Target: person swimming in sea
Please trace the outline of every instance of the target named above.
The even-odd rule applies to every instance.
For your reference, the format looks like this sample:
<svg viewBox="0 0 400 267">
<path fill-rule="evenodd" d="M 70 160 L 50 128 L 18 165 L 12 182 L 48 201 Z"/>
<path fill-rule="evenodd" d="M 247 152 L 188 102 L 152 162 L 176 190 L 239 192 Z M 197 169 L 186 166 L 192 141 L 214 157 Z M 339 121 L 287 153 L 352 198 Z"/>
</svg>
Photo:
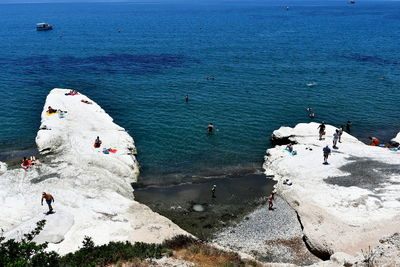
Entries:
<svg viewBox="0 0 400 267">
<path fill-rule="evenodd" d="M 315 113 L 313 112 L 313 108 L 312 107 L 308 107 L 307 110 L 309 112 L 309 116 L 308 114 L 309 118 L 313 119 L 315 117 Z"/>
<path fill-rule="evenodd" d="M 49 106 L 47 112 L 47 113 L 52 114 L 57 112 L 57 110 L 52 108 L 53 107 Z"/>
<path fill-rule="evenodd" d="M 212 122 L 211 121 L 207 128 L 209 134 L 212 134 L 213 132 L 214 127 Z"/>
<path fill-rule="evenodd" d="M 189 99 L 188 94 L 186 94 L 185 99 L 186 103 L 188 103 Z"/>
</svg>

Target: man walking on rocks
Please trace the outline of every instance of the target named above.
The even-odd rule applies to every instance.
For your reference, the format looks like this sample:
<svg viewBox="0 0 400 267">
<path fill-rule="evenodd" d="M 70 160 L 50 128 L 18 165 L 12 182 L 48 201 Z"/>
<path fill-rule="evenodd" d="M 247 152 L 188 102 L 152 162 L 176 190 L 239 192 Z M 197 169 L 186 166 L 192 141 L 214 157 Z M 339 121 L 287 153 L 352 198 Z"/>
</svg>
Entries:
<svg viewBox="0 0 400 267">
<path fill-rule="evenodd" d="M 274 210 L 273 206 L 274 194 L 276 193 L 272 192 L 268 198 L 268 203 L 269 205 L 268 209 L 270 210 Z"/>
<path fill-rule="evenodd" d="M 48 212 L 49 214 L 53 212 L 53 209 L 51 203 L 54 202 L 54 199 L 52 195 L 48 193 L 44 192 L 42 194 L 41 204 L 43 207 L 43 200 L 45 199 L 47 204 L 48 204 L 49 211 Z"/>
<path fill-rule="evenodd" d="M 327 161 L 329 154 L 330 156 L 331 150 L 327 144 L 326 147 L 323 148 L 324 163 L 322 164 L 327 165 L 329 164 Z"/>
</svg>

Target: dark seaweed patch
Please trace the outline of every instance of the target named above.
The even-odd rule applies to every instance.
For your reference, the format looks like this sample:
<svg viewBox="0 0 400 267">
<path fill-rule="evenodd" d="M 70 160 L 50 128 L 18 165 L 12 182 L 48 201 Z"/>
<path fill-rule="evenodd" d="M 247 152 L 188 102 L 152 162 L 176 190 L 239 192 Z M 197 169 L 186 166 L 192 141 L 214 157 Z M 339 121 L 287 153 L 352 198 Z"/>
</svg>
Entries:
<svg viewBox="0 0 400 267">
<path fill-rule="evenodd" d="M 340 168 L 340 170 L 345 172 L 350 173 L 350 175 L 344 176 L 338 176 L 330 177 L 323 180 L 328 183 L 345 187 L 349 187 L 354 186 L 378 192 L 383 185 L 384 184 L 394 184 L 397 182 L 390 181 L 390 176 L 395 174 L 396 175 L 400 174 L 400 166 L 388 164 L 381 162 L 368 159 L 357 158 L 353 158 L 354 162 L 349 163 Z"/>
<path fill-rule="evenodd" d="M 373 63 L 379 65 L 400 65 L 400 61 L 398 61 L 387 59 L 382 58 L 377 56 L 373 56 L 363 55 L 356 53 L 352 54 L 348 55 L 350 56 L 344 56 L 344 58 L 350 59 L 358 62 L 362 62 Z"/>
<path fill-rule="evenodd" d="M 111 53 L 113 54 L 84 57 L 77 57 L 70 55 L 58 57 L 51 57 L 46 55 L 42 56 L 34 56 L 22 58 L 0 58 L 0 65 L 16 65 L 22 67 L 23 73 L 31 75 L 43 73 L 44 71 L 48 72 L 56 69 L 61 71 L 86 72 L 97 74 L 101 74 L 105 73 L 110 74 L 155 74 L 162 73 L 162 70 L 169 68 L 182 67 L 186 64 L 191 63 L 199 63 L 199 61 L 181 54 L 141 54 Z"/>
</svg>

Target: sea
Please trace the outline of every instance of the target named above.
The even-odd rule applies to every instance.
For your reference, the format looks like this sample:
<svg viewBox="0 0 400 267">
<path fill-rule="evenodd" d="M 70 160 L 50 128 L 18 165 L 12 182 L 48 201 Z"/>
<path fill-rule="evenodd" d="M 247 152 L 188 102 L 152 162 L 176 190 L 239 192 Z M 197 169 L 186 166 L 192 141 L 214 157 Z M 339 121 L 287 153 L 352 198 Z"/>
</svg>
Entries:
<svg viewBox="0 0 400 267">
<path fill-rule="evenodd" d="M 0 160 L 5 161 L 31 154 L 35 149 L 35 138 L 40 122 L 40 116 L 47 94 L 55 87 L 76 89 L 101 105 L 117 124 L 125 128 L 135 140 L 141 169 L 140 182 L 152 184 L 174 184 L 195 179 L 261 172 L 264 155 L 270 145 L 270 134 L 277 128 L 311 121 L 305 108 L 312 107 L 315 113 L 315 122 L 324 122 L 337 126 L 352 120 L 352 133 L 364 141 L 370 134 L 387 141 L 400 130 L 400 52 L 400 1 L 356 1 L 356 5 L 343 1 L 240 1 L 164 1 L 144 2 L 0 4 Z M 53 31 L 38 32 L 34 29 L 37 22 L 46 22 L 53 25 Z M 215 132 L 209 136 L 206 129 L 211 121 L 215 127 Z"/>
</svg>

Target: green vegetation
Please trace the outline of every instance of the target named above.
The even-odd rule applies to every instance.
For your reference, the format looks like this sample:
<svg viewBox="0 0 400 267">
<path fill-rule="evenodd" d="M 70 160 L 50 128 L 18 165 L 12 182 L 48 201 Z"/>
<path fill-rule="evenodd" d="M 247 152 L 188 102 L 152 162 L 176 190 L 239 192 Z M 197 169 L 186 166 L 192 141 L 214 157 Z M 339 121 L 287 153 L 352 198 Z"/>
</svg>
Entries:
<svg viewBox="0 0 400 267">
<path fill-rule="evenodd" d="M 29 266 L 58 266 L 59 256 L 56 252 L 48 252 L 44 251 L 47 247 L 48 243 L 44 243 L 39 245 L 32 241 L 34 237 L 38 235 L 43 228 L 45 224 L 45 220 L 40 220 L 37 224 L 36 228 L 28 234 L 24 234 L 23 238 L 19 242 L 13 239 L 5 241 L 5 237 L 0 237 L 0 266 L 10 267 Z"/>
<path fill-rule="evenodd" d="M 38 235 L 45 225 L 45 219 L 38 222 L 36 227 L 32 232 L 25 234 L 21 241 L 17 241 L 13 239 L 5 241 L 5 237 L 0 237 L 0 267 L 37 267 L 48 266 L 55 267 L 60 266 L 77 267 L 81 267 L 103 266 L 120 261 L 126 261 L 139 259 L 142 260 L 146 258 L 160 258 L 167 250 L 164 246 L 157 244 L 150 244 L 139 242 L 132 244 L 128 242 L 111 242 L 105 245 L 96 246 L 90 237 L 85 237 L 83 241 L 83 247 L 76 252 L 61 256 L 55 252 L 45 252 L 49 243 L 37 244 L 33 241 L 34 237 Z"/>
<path fill-rule="evenodd" d="M 199 266 L 209 267 L 248 266 L 259 266 L 258 263 L 250 261 L 244 261 L 235 253 L 222 251 L 190 236 L 183 235 L 179 235 L 163 242 L 163 244 L 150 244 L 139 242 L 132 244 L 129 242 L 111 242 L 104 245 L 96 246 L 91 238 L 86 236 L 83 241 L 82 246 L 78 251 L 61 256 L 55 252 L 51 252 L 45 251 L 49 243 L 37 244 L 32 240 L 40 233 L 45 224 L 45 219 L 38 222 L 36 228 L 28 234 L 25 234 L 21 241 L 17 241 L 13 239 L 5 241 L 5 237 L 0 237 L 0 267 L 41 267 L 45 266 L 58 267 L 84 267 L 107 266 L 114 264 L 120 265 L 126 262 L 130 266 L 148 266 L 148 262 L 142 260 L 147 259 L 161 258 L 164 255 L 188 261 L 193 262 Z"/>
</svg>

